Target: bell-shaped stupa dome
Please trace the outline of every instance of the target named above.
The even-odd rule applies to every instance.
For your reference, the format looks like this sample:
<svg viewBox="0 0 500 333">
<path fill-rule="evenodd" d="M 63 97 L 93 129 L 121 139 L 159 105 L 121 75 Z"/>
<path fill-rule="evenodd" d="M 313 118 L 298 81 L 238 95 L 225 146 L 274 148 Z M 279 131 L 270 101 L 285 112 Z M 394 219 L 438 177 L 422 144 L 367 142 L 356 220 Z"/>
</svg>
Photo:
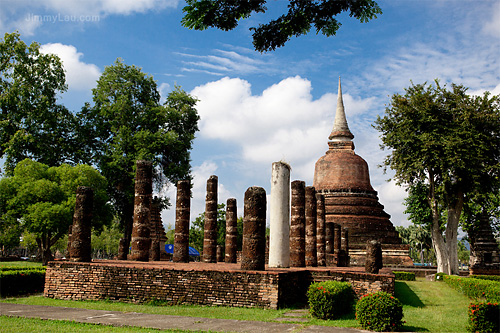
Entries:
<svg viewBox="0 0 500 333">
<path fill-rule="evenodd" d="M 355 154 L 353 141 L 354 136 L 349 129 L 344 108 L 340 81 L 339 77 L 338 98 L 334 125 L 328 141 L 329 150 L 316 162 L 313 185 L 318 193 L 322 193 L 325 197 L 326 223 L 336 223 L 349 230 L 349 251 L 353 265 L 363 265 L 364 261 L 366 242 L 370 240 L 377 240 L 382 243 L 384 254 L 384 264 L 412 265 L 412 261 L 409 257 L 407 246 L 401 245 L 401 240 L 390 220 L 390 216 L 384 211 L 384 207 L 379 203 L 377 193 L 371 186 L 368 164 L 363 158 Z"/>
</svg>

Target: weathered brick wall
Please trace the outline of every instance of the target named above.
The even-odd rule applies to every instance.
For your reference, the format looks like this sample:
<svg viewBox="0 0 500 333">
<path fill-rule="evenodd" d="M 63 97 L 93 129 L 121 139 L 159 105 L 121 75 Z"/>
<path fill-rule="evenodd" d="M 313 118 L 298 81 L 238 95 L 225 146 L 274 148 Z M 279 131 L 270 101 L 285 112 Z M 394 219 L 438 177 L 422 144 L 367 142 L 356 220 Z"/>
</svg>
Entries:
<svg viewBox="0 0 500 333">
<path fill-rule="evenodd" d="M 365 294 L 379 291 L 383 291 L 394 295 L 395 281 L 395 277 L 391 274 L 372 274 L 360 272 L 338 271 L 329 270 L 331 271 L 311 271 L 311 282 L 319 282 L 329 280 L 345 281 L 350 283 L 357 296 L 360 297 Z"/>
<path fill-rule="evenodd" d="M 153 300 L 165 301 L 174 304 L 222 305 L 240 307 L 254 307 L 277 308 L 278 300 L 278 274 L 267 274 L 248 272 L 197 271 L 171 270 L 165 270 L 154 268 L 144 268 L 98 265 L 87 263 L 50 262 L 47 268 L 44 295 L 51 298 L 79 300 L 93 300 L 104 299 L 125 301 L 141 303 Z"/>
<path fill-rule="evenodd" d="M 92 263 L 50 262 L 47 268 L 44 295 L 51 298 L 79 300 L 95 300 L 104 299 L 140 303 L 156 300 L 174 304 L 218 305 L 238 307 L 252 307 L 277 308 L 306 303 L 306 292 L 311 282 L 330 280 L 349 281 L 358 296 L 371 292 L 382 290 L 390 293 L 394 293 L 394 276 L 389 274 L 367 274 L 359 272 L 337 272 L 333 270 L 263 271 L 256 272 L 235 270 L 223 271 L 218 270 L 166 269 L 151 267 L 141 267 L 122 265 L 108 265 Z"/>
</svg>

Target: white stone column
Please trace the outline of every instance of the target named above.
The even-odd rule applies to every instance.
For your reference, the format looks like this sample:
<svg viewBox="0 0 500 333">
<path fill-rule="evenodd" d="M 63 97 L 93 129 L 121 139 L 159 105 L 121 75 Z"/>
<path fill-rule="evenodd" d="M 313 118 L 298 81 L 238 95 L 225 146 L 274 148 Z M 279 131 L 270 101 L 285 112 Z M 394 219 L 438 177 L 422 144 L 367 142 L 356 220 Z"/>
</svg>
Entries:
<svg viewBox="0 0 500 333">
<path fill-rule="evenodd" d="M 283 162 L 274 162 L 272 166 L 271 193 L 270 200 L 270 229 L 269 252 L 269 260 L 268 267 L 283 268 L 289 267 L 290 263 L 290 250 L 289 245 L 290 223 L 290 166 Z"/>
</svg>

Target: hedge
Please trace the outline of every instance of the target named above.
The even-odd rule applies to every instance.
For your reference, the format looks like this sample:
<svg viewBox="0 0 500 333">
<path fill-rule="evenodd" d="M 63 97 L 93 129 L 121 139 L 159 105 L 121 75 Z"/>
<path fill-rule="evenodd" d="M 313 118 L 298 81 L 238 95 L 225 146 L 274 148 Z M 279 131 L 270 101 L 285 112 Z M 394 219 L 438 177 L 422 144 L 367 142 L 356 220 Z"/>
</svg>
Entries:
<svg viewBox="0 0 500 333">
<path fill-rule="evenodd" d="M 469 277 L 472 278 L 485 280 L 488 280 L 500 282 L 500 276 L 498 275 L 473 275 Z"/>
<path fill-rule="evenodd" d="M 480 332 L 484 333 L 488 332 L 495 333 L 500 331 L 500 307 L 498 303 L 484 303 L 470 304 L 468 311 L 468 321 L 467 332 Z"/>
<path fill-rule="evenodd" d="M 45 268 L 41 269 L 21 269 L 23 270 L 16 269 L 0 271 L 0 296 L 2 297 L 33 293 L 42 292 L 44 287 L 45 279 Z"/>
<path fill-rule="evenodd" d="M 396 280 L 413 281 L 415 281 L 415 274 L 416 273 L 412 272 L 394 271 L 395 277 Z"/>
<path fill-rule="evenodd" d="M 480 299 L 484 298 L 489 302 L 500 302 L 500 283 L 495 281 L 491 281 L 472 278 L 467 278 L 451 275 L 444 275 L 443 280 L 446 284 L 459 291 L 471 298 Z"/>
<path fill-rule="evenodd" d="M 353 307 L 355 303 L 355 295 L 350 283 L 337 281 L 326 281 L 322 282 L 312 283 L 309 287 L 307 293 L 308 301 L 311 315 L 317 318 L 324 319 L 334 319 L 353 311 Z"/>
<path fill-rule="evenodd" d="M 380 332 L 385 331 L 400 331 L 403 324 L 403 308 L 401 302 L 393 296 L 384 292 L 375 292 L 361 297 L 356 304 L 356 318 L 363 329 Z"/>
</svg>

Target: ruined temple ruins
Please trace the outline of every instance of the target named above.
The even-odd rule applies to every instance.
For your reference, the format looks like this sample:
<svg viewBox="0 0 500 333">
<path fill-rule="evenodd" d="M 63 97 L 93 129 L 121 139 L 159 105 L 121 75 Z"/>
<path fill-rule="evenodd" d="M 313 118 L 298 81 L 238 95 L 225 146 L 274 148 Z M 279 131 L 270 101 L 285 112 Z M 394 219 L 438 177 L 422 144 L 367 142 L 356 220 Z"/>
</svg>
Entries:
<svg viewBox="0 0 500 333">
<path fill-rule="evenodd" d="M 390 215 L 385 212 L 383 205 L 379 203 L 377 192 L 371 187 L 368 165 L 364 159 L 355 153 L 353 140 L 354 136 L 349 129 L 344 108 L 340 79 L 339 77 L 337 108 L 333 128 L 328 141 L 329 150 L 316 162 L 313 185 L 318 193 L 323 194 L 325 199 L 325 208 L 326 224 L 333 223 L 338 224 L 344 229 L 348 229 L 348 246 L 351 265 L 358 266 L 364 265 L 367 242 L 373 240 L 379 241 L 382 245 L 384 265 L 412 265 L 407 245 L 401 245 L 401 240 L 390 219 Z"/>
</svg>

